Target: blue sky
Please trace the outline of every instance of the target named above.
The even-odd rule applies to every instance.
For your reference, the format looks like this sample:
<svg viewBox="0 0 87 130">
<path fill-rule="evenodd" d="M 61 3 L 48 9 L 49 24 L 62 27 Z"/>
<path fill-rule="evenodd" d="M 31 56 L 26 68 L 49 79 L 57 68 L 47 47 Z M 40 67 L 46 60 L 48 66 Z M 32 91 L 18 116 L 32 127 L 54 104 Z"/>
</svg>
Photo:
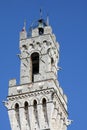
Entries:
<svg viewBox="0 0 87 130">
<path fill-rule="evenodd" d="M 7 94 L 8 96 L 8 83 L 10 79 L 15 78 L 16 78 L 19 85 L 20 67 L 20 61 L 16 54 L 20 54 L 19 47 L 19 33 L 21 30 L 23 26 L 24 20 L 26 19 L 27 32 L 34 19 L 35 20 L 37 20 L 40 16 L 39 11 L 41 7 L 43 11 L 43 17 L 46 18 L 47 13 L 49 14 L 50 24 L 52 27 L 55 34 L 60 45 L 60 61 L 59 66 L 61 66 L 62 70 L 58 72 L 58 75 L 60 84 L 64 90 L 65 94 L 67 94 L 68 98 L 68 106 L 69 118 L 73 120 L 74 120 L 71 126 L 68 127 L 68 130 L 86 130 L 87 128 L 87 1 L 85 0 L 42 0 L 44 1 L 38 0 L 14 0 L 16 1 L 10 0 L 0 0 L 0 130 L 11 130 L 8 117 L 6 108 L 3 106 L 2 101 L 7 99 L 6 98 Z"/>
</svg>

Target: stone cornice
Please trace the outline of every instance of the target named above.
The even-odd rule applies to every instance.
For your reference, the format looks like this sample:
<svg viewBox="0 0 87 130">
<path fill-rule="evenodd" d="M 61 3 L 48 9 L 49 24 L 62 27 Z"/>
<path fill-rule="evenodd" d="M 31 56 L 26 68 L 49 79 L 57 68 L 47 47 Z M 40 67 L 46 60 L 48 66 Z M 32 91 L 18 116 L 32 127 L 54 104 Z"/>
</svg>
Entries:
<svg viewBox="0 0 87 130">
<path fill-rule="evenodd" d="M 9 100 L 13 101 L 17 99 L 23 99 L 27 97 L 34 97 L 39 95 L 48 94 L 54 92 L 54 89 L 52 88 L 46 88 L 48 89 L 38 90 L 34 91 L 20 94 L 9 96 L 7 98 L 9 102 Z"/>
</svg>

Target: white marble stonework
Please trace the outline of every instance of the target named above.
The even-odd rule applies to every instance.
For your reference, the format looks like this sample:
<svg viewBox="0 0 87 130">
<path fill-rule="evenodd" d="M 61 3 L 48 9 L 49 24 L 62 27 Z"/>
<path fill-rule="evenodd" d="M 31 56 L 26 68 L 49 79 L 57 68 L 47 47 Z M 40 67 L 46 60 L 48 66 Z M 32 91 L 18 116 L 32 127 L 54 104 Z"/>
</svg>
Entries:
<svg viewBox="0 0 87 130">
<path fill-rule="evenodd" d="M 20 60 L 20 82 L 18 86 L 16 83 L 16 79 L 13 79 L 9 81 L 9 87 L 7 101 L 6 100 L 5 105 L 7 108 L 10 121 L 11 127 L 12 130 L 67 130 L 67 126 L 71 123 L 67 123 L 71 120 L 68 120 L 67 101 L 67 97 L 64 93 L 62 88 L 60 87 L 57 74 L 59 69 L 58 65 L 59 59 L 59 44 L 56 40 L 56 36 L 52 33 L 52 29 L 51 26 L 45 24 L 43 20 L 39 20 L 38 25 L 36 28 L 32 28 L 30 37 L 29 35 L 28 37 L 27 34 L 25 27 L 23 29 L 20 33 L 20 42 L 19 48 L 20 46 L 20 52 L 19 56 Z M 43 27 L 39 28 L 39 23 Z"/>
</svg>

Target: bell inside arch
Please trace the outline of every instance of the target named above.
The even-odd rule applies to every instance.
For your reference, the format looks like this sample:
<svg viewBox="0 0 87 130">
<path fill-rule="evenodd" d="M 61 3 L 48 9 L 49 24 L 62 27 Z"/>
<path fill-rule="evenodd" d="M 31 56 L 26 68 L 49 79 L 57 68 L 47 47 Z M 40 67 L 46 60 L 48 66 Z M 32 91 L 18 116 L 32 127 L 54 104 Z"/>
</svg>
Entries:
<svg viewBox="0 0 87 130">
<path fill-rule="evenodd" d="M 38 21 L 39 23 L 38 25 L 39 35 L 42 35 L 44 32 L 44 27 L 43 20 L 41 19 Z"/>
<path fill-rule="evenodd" d="M 44 27 L 43 22 L 43 20 L 41 19 L 37 22 L 39 22 L 38 28 L 43 28 Z"/>
</svg>

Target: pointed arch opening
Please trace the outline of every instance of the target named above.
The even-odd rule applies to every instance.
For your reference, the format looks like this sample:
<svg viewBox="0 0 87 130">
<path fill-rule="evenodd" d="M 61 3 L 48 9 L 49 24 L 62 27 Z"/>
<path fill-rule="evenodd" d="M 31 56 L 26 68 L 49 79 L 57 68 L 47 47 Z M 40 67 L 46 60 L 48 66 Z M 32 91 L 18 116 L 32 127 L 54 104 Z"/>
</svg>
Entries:
<svg viewBox="0 0 87 130">
<path fill-rule="evenodd" d="M 33 54 L 32 52 L 31 58 L 32 70 L 32 82 L 34 82 L 34 74 L 38 74 L 39 72 L 39 53 L 35 52 Z"/>
<path fill-rule="evenodd" d="M 38 115 L 37 108 L 37 101 L 35 99 L 33 102 L 34 112 L 35 118 L 38 119 Z"/>
<path fill-rule="evenodd" d="M 51 65 L 55 64 L 54 63 L 54 60 L 52 56 L 51 58 Z"/>
<path fill-rule="evenodd" d="M 42 101 L 43 109 L 43 111 L 46 107 L 46 99 L 44 97 Z"/>
<path fill-rule="evenodd" d="M 37 101 L 35 99 L 33 103 L 34 111 L 37 111 Z"/>
<path fill-rule="evenodd" d="M 19 104 L 17 103 L 15 105 L 15 109 L 17 121 L 19 118 Z"/>
<path fill-rule="evenodd" d="M 45 121 L 46 122 L 48 122 L 47 109 L 47 103 L 45 98 L 43 98 L 42 103 L 43 110 Z"/>
<path fill-rule="evenodd" d="M 17 102 L 15 105 L 15 110 L 18 111 L 19 111 L 19 104 Z"/>
<path fill-rule="evenodd" d="M 28 104 L 27 100 L 24 104 L 25 114 L 27 120 L 28 118 Z"/>
<path fill-rule="evenodd" d="M 30 124 L 29 111 L 29 105 L 27 101 L 25 101 L 24 106 L 25 116 L 26 122 L 26 126 L 28 130 L 30 128 Z"/>
<path fill-rule="evenodd" d="M 24 106 L 25 110 L 28 110 L 28 103 L 29 102 L 25 101 Z"/>
<path fill-rule="evenodd" d="M 20 128 L 20 121 L 19 108 L 19 104 L 17 102 L 15 105 L 15 115 L 19 126 Z"/>
</svg>

